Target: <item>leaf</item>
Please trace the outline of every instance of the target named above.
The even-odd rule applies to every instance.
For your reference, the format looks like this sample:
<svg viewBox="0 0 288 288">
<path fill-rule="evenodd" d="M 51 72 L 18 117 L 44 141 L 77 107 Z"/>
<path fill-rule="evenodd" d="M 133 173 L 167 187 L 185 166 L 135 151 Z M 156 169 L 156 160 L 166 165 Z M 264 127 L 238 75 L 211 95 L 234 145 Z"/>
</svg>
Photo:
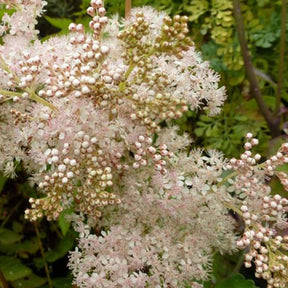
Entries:
<svg viewBox="0 0 288 288">
<path fill-rule="evenodd" d="M 69 209 L 67 209 L 61 212 L 59 218 L 58 223 L 60 228 L 63 235 L 64 236 L 66 235 L 69 230 L 71 222 L 66 219 L 66 216 L 71 214 L 73 211 L 73 209 L 71 208 Z"/>
<path fill-rule="evenodd" d="M 54 248 L 54 249 L 49 251 L 46 253 L 46 257 L 47 261 L 51 263 L 63 257 L 71 250 L 74 245 L 74 240 L 76 236 L 76 233 L 70 230 L 65 236 L 64 238 L 60 239 L 60 240 Z"/>
<path fill-rule="evenodd" d="M 209 122 L 213 122 L 214 120 L 214 119 L 204 114 L 203 113 L 200 117 L 200 119 L 201 121 L 209 123 Z"/>
<path fill-rule="evenodd" d="M 26 258 L 30 255 L 27 254 L 34 254 L 39 250 L 39 246 L 38 242 L 36 238 L 32 238 L 31 240 L 26 240 L 20 243 L 17 242 L 12 244 L 6 245 L 0 243 L 0 252 L 4 253 L 7 255 L 20 254 L 18 255 L 22 258 Z"/>
<path fill-rule="evenodd" d="M 207 126 L 209 127 L 206 129 L 205 135 L 208 137 L 212 136 L 211 135 L 211 126 Z"/>
<path fill-rule="evenodd" d="M 203 135 L 204 133 L 205 128 L 196 128 L 194 131 L 195 135 L 199 137 Z"/>
<path fill-rule="evenodd" d="M 1 193 L 2 192 L 6 182 L 8 179 L 8 178 L 1 176 L 0 177 L 0 195 Z"/>
<path fill-rule="evenodd" d="M 42 278 L 33 273 L 30 274 L 30 275 L 24 278 L 22 278 L 11 283 L 14 288 L 35 288 L 43 286 L 46 283 L 46 279 L 44 278 Z"/>
<path fill-rule="evenodd" d="M 60 34 L 68 34 L 69 30 L 69 26 L 71 22 L 71 19 L 65 18 L 53 18 L 48 16 L 44 16 L 45 19 L 52 25 L 57 28 L 61 29 Z"/>
<path fill-rule="evenodd" d="M 23 236 L 11 230 L 4 228 L 0 228 L 0 244 L 6 245 L 10 245 L 21 240 Z"/>
<path fill-rule="evenodd" d="M 55 278 L 52 280 L 53 284 L 53 287 L 56 288 L 71 288 L 73 287 L 72 284 L 71 285 L 73 279 L 72 279 L 71 275 L 66 276 L 68 277 Z"/>
<path fill-rule="evenodd" d="M 252 280 L 247 280 L 240 274 L 236 274 L 220 282 L 215 285 L 215 288 L 253 288 L 257 288 Z"/>
<path fill-rule="evenodd" d="M 32 270 L 23 264 L 22 264 L 20 260 L 13 257 L 5 256 L 0 256 L 0 268 L 4 276 L 7 281 L 14 281 L 20 279 L 29 275 L 32 273 Z"/>
<path fill-rule="evenodd" d="M 14 232 L 18 233 L 22 233 L 24 228 L 24 227 L 23 223 L 17 221 L 13 221 L 12 226 Z"/>
</svg>

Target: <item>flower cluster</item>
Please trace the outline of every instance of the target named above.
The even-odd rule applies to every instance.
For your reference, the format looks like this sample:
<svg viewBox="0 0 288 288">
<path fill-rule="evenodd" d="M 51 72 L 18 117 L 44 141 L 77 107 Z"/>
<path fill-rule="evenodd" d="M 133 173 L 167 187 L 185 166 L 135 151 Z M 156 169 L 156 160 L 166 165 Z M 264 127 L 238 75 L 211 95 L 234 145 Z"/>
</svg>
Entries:
<svg viewBox="0 0 288 288">
<path fill-rule="evenodd" d="M 245 267 L 251 267 L 252 262 L 256 265 L 256 271 L 255 276 L 266 280 L 269 288 L 278 287 L 285 287 L 287 283 L 288 258 L 286 254 L 288 249 L 288 238 L 286 234 L 287 225 L 288 198 L 284 198 L 277 194 L 273 196 L 267 183 L 274 175 L 280 175 L 282 183 L 284 179 L 283 172 L 277 172 L 277 168 L 288 162 L 288 143 L 283 144 L 277 153 L 261 164 L 256 163 L 261 159 L 261 155 L 257 154 L 253 155 L 251 148 L 258 144 L 258 140 L 253 138 L 253 134 L 249 133 L 246 135 L 247 141 L 244 146 L 246 151 L 241 155 L 239 160 L 231 159 L 227 167 L 238 172 L 234 180 L 230 180 L 231 185 L 230 189 L 238 194 L 240 199 L 243 201 L 238 212 L 243 218 L 245 225 L 245 230 L 241 238 L 237 242 L 237 246 L 241 249 L 248 247 L 249 251 L 245 256 Z"/>
<path fill-rule="evenodd" d="M 177 16 L 171 18 L 148 7 L 133 10 L 130 18 L 122 21 L 108 20 L 102 0 L 92 0 L 87 12 L 91 17 L 88 33 L 83 25 L 72 23 L 66 36 L 52 38 L 42 43 L 35 38 L 35 16 L 39 15 L 46 1 L 10 1 L 17 12 L 2 19 L 3 44 L 0 48 L 0 100 L 2 104 L 0 112 L 0 169 L 12 176 L 15 161 L 23 163 L 39 192 L 39 198 L 29 198 L 30 207 L 25 212 L 26 219 L 35 221 L 44 216 L 49 220 L 56 220 L 64 210 L 74 211 L 70 216 L 79 235 L 78 247 L 71 253 L 69 265 L 74 277 L 74 283 L 80 287 L 144 287 L 170 288 L 183 287 L 188 283 L 193 287 L 202 287 L 200 283 L 210 275 L 213 251 L 232 252 L 237 248 L 251 247 L 246 260 L 246 266 L 253 260 L 257 267 L 257 275 L 266 279 L 271 287 L 282 287 L 287 260 L 278 250 L 286 249 L 287 237 L 281 235 L 279 223 L 285 222 L 287 199 L 271 195 L 267 181 L 275 172 L 287 188 L 287 174 L 275 170 L 287 161 L 288 144 L 283 145 L 277 154 L 261 164 L 256 164 L 262 157 L 249 151 L 259 142 L 248 133 L 244 152 L 239 159 L 225 160 L 221 152 L 194 150 L 187 153 L 191 140 L 187 135 L 180 135 L 172 120 L 178 119 L 189 110 L 204 109 L 211 115 L 219 113 L 225 97 L 224 87 L 218 87 L 219 77 L 201 58 L 188 36 L 187 17 Z M 245 231 L 241 239 L 236 240 L 234 220 L 228 212 L 231 208 L 245 219 Z M 92 227 L 101 232 L 93 235 Z M 26 10 L 34 11 L 32 17 Z"/>
</svg>

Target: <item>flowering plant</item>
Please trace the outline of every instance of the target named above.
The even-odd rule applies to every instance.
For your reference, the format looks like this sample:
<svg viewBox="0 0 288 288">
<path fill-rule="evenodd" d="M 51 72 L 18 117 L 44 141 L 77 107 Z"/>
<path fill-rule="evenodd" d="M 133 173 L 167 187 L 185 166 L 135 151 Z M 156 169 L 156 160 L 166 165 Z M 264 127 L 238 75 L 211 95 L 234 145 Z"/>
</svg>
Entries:
<svg viewBox="0 0 288 288">
<path fill-rule="evenodd" d="M 171 18 L 148 7 L 133 10 L 129 18 L 122 20 L 106 18 L 102 0 L 92 0 L 86 12 L 91 16 L 90 31 L 86 33 L 83 24 L 70 24 L 70 35 L 53 37 L 42 43 L 36 38 L 35 17 L 40 15 L 46 1 L 33 0 L 25 1 L 9 1 L 10 7 L 16 9 L 12 15 L 3 15 L 1 29 L 3 43 L 0 47 L 0 68 L 1 132 L 0 167 L 7 175 L 14 176 L 15 161 L 22 163 L 31 176 L 31 182 L 37 186 L 40 196 L 29 200 L 31 207 L 25 211 L 25 218 L 33 222 L 45 216 L 49 221 L 56 220 L 66 211 L 73 211 L 68 217 L 79 234 L 78 245 L 70 255 L 69 265 L 77 287 L 170 287 L 200 287 L 209 276 L 214 251 L 227 253 L 246 248 L 245 265 L 249 267 L 253 261 L 256 266 L 256 276 L 266 279 L 269 287 L 284 287 L 287 283 L 286 271 L 288 267 L 286 224 L 287 199 L 271 192 L 267 181 L 274 175 L 279 177 L 284 187 L 288 187 L 287 173 L 277 171 L 278 167 L 288 162 L 288 144 L 283 144 L 276 155 L 262 163 L 260 154 L 253 154 L 251 148 L 259 143 L 250 132 L 246 135 L 245 152 L 237 159 L 227 160 L 219 151 L 198 149 L 189 151 L 191 140 L 187 135 L 180 135 L 172 120 L 180 118 L 188 110 L 205 110 L 210 116 L 219 113 L 226 96 L 224 88 L 218 86 L 219 76 L 201 59 L 188 35 L 187 16 L 177 16 Z M 240 215 L 245 221 L 244 234 L 237 233 L 231 210 Z"/>
</svg>

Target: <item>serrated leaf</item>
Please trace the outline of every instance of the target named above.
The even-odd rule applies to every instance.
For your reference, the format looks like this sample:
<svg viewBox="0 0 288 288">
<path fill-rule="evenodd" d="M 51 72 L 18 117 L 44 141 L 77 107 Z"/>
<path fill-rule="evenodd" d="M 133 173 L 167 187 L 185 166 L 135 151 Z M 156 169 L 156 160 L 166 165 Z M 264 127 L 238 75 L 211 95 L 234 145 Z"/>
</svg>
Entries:
<svg viewBox="0 0 288 288">
<path fill-rule="evenodd" d="M 11 230 L 4 228 L 0 228 L 0 244 L 6 245 L 10 245 L 21 240 L 23 236 Z"/>
<path fill-rule="evenodd" d="M 252 280 L 247 280 L 240 274 L 236 274 L 220 282 L 215 285 L 215 288 L 253 288 L 257 288 Z"/>
<path fill-rule="evenodd" d="M 43 286 L 46 283 L 46 279 L 44 278 L 42 278 L 33 273 L 30 274 L 30 275 L 24 278 L 22 278 L 11 283 L 14 288 L 35 288 Z"/>
<path fill-rule="evenodd" d="M 7 256 L 0 256 L 0 268 L 4 276 L 7 281 L 14 281 L 20 279 L 29 275 L 32 273 L 32 270 L 23 264 L 22 264 L 20 260 L 16 258 Z"/>
</svg>

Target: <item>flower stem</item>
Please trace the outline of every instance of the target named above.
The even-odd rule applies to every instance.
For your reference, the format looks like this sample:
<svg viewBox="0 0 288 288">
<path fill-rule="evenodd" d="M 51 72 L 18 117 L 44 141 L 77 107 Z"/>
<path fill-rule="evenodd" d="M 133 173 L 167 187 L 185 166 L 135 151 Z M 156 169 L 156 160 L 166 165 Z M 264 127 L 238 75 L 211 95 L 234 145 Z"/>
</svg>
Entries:
<svg viewBox="0 0 288 288">
<path fill-rule="evenodd" d="M 13 91 L 4 90 L 0 89 L 0 94 L 4 95 L 5 96 L 15 96 L 22 97 L 22 94 L 24 93 Z"/>
<path fill-rule="evenodd" d="M 57 108 L 52 104 L 44 99 L 40 97 L 33 91 L 29 91 L 30 95 L 30 99 L 35 101 L 48 107 L 53 110 L 57 110 Z"/>
<path fill-rule="evenodd" d="M 6 72 L 11 73 L 11 72 L 8 66 L 1 55 L 0 56 L 0 68 L 6 71 Z"/>
</svg>

